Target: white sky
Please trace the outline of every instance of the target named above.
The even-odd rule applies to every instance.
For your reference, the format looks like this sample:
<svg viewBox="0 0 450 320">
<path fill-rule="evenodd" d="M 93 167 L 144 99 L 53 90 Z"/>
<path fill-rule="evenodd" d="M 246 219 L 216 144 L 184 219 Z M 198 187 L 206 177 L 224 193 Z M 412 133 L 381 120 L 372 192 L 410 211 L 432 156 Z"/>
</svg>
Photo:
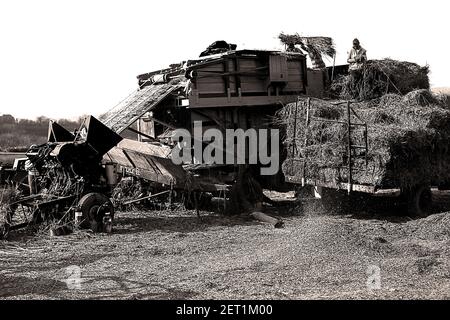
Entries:
<svg viewBox="0 0 450 320">
<path fill-rule="evenodd" d="M 282 31 L 286 33 L 299 33 L 305 36 L 330 36 L 334 38 L 338 52 L 337 64 L 344 63 L 354 37 L 358 37 L 368 52 L 369 59 L 391 58 L 430 65 L 432 87 L 450 86 L 450 79 L 448 63 L 450 26 L 449 22 L 450 6 L 446 0 L 411 1 L 389 0 L 368 1 L 356 0 L 289 1 L 285 0 L 259 1 L 238 0 L 206 1 L 80 0 L 0 0 L 0 113 L 10 113 L 19 118 L 34 118 L 41 115 L 57 118 L 75 118 L 84 114 L 98 114 L 107 111 L 137 87 L 136 75 L 165 67 L 172 63 L 194 58 L 216 39 L 238 44 L 238 49 L 282 49 L 276 36 Z"/>
</svg>

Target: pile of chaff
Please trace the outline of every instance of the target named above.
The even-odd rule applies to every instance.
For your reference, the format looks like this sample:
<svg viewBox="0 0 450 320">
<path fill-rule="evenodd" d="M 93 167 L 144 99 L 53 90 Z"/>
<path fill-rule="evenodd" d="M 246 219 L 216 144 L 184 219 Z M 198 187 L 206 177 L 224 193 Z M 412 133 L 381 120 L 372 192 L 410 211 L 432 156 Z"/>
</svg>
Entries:
<svg viewBox="0 0 450 320">
<path fill-rule="evenodd" d="M 344 75 L 332 82 L 331 91 L 334 96 L 343 99 L 355 99 L 359 101 L 363 101 L 382 97 L 384 94 L 393 93 L 403 95 L 415 90 L 422 89 L 430 89 L 428 73 L 429 75 L 429 70 L 428 66 L 422 67 L 414 63 L 408 62 L 398 61 L 390 59 L 385 59 L 381 60 L 371 60 L 367 62 L 356 76 L 352 75 Z"/>
<path fill-rule="evenodd" d="M 359 184 L 374 185 L 379 187 L 390 188 L 399 187 L 407 189 L 422 184 L 438 183 L 447 184 L 450 170 L 450 112 L 437 96 L 426 90 L 412 91 L 404 96 L 388 94 L 379 99 L 353 104 L 352 107 L 360 119 L 352 114 L 351 123 L 367 123 L 368 152 L 362 149 L 352 151 L 353 182 Z M 276 121 L 285 131 L 284 139 L 289 155 L 283 166 L 283 172 L 287 175 L 301 178 L 305 177 L 333 184 L 348 181 L 348 128 L 346 123 L 348 118 L 346 106 L 335 106 L 326 101 L 313 99 L 310 106 L 310 125 L 306 126 L 306 100 L 302 100 L 296 107 L 296 103 L 287 105 L 278 113 Z M 355 127 L 351 134 L 352 145 L 365 145 L 365 140 L 361 127 Z M 319 119 L 335 120 L 335 122 L 324 122 Z"/>
</svg>

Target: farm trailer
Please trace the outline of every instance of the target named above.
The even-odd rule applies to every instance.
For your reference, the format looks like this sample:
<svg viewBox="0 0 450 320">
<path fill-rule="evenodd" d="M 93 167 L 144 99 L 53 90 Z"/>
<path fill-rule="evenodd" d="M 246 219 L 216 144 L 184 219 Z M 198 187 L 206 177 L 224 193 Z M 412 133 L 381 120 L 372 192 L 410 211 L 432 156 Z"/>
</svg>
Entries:
<svg viewBox="0 0 450 320">
<path fill-rule="evenodd" d="M 359 103 L 354 101 L 343 101 L 325 100 L 308 97 L 299 97 L 294 106 L 287 125 L 291 126 L 290 136 L 286 137 L 285 145 L 288 151 L 288 155 L 282 167 L 286 182 L 296 186 L 306 187 L 310 188 L 316 198 L 320 198 L 329 209 L 351 209 L 347 206 L 361 206 L 367 199 L 395 199 L 399 202 L 405 204 L 408 213 L 415 216 L 422 216 L 429 213 L 432 205 L 432 188 L 443 190 L 449 190 L 450 174 L 438 177 L 422 177 L 410 186 L 402 188 L 394 178 L 386 182 L 386 176 L 371 173 L 375 166 L 368 160 L 368 156 L 372 150 L 368 140 L 368 131 L 372 128 L 360 115 L 354 105 Z M 327 138 L 321 137 L 319 143 L 308 140 L 308 131 L 313 123 L 321 125 L 320 135 L 325 134 L 332 124 L 341 126 L 347 133 L 341 147 L 333 149 L 343 161 L 343 165 L 332 167 L 323 166 L 320 173 L 308 172 L 308 158 L 305 152 L 312 147 L 322 150 L 323 154 L 318 156 L 327 157 L 324 153 Z M 335 110 L 341 110 L 345 116 L 339 120 L 316 115 L 317 105 L 326 106 Z M 362 173 L 369 181 L 359 182 Z M 303 130 L 302 140 L 298 135 L 299 130 Z M 386 165 L 380 162 L 382 169 L 386 171 Z M 433 165 L 440 166 L 439 162 L 431 164 L 431 171 Z M 415 163 L 414 166 L 421 166 L 421 163 Z M 395 172 L 389 173 L 395 176 Z"/>
</svg>

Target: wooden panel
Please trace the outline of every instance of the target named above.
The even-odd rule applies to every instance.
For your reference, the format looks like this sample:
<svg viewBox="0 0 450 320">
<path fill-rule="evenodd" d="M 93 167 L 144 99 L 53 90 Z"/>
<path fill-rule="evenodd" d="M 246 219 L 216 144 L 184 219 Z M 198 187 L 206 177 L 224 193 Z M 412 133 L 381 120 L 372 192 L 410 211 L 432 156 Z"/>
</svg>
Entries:
<svg viewBox="0 0 450 320">
<path fill-rule="evenodd" d="M 278 55 L 271 55 L 269 61 L 269 65 L 270 69 L 269 74 L 270 82 L 286 82 L 287 80 L 288 73 L 288 69 L 286 57 Z"/>
<path fill-rule="evenodd" d="M 227 97 L 221 98 L 200 98 L 197 103 L 194 98 L 190 97 L 190 108 L 207 108 L 211 107 L 242 106 L 256 106 L 278 104 L 281 102 L 285 104 L 288 103 L 292 103 L 296 101 L 298 95 L 288 95 L 284 96 L 255 96 L 243 97 L 239 98 L 237 97 L 233 97 L 228 101 Z"/>
<path fill-rule="evenodd" d="M 196 82 L 198 85 L 202 85 L 212 83 L 224 83 L 224 81 L 223 77 L 219 76 L 221 77 L 210 77 L 198 78 L 197 77 Z"/>
<path fill-rule="evenodd" d="M 289 69 L 288 75 L 291 76 L 291 75 L 296 76 L 303 77 L 304 74 L 305 73 L 300 70 L 295 69 L 291 69 L 290 71 Z"/>
<path fill-rule="evenodd" d="M 287 63 L 288 69 L 297 69 L 301 70 L 302 68 L 302 61 L 296 60 L 288 60 Z"/>
<path fill-rule="evenodd" d="M 244 70 L 248 71 L 249 70 L 253 71 L 257 68 L 263 67 L 264 65 L 263 63 L 255 59 L 240 59 L 239 62 L 240 70 Z"/>
<path fill-rule="evenodd" d="M 199 73 L 207 71 L 206 72 L 214 71 L 212 72 L 222 72 L 224 71 L 224 67 L 222 63 L 216 63 L 218 64 L 209 65 L 201 67 L 198 70 Z"/>
<path fill-rule="evenodd" d="M 241 90 L 243 94 L 249 92 L 260 92 L 262 93 L 267 92 L 267 88 L 263 83 L 259 82 L 244 82 L 242 83 L 241 84 Z"/>
<path fill-rule="evenodd" d="M 236 86 L 236 81 L 233 79 L 235 79 L 234 77 L 230 77 L 229 86 L 230 84 L 230 90 L 231 94 L 237 93 Z"/>
<path fill-rule="evenodd" d="M 267 90 L 266 80 L 265 79 L 263 80 L 256 77 L 241 76 L 241 84 L 242 92 L 266 92 Z"/>
<path fill-rule="evenodd" d="M 286 87 L 285 86 L 284 91 L 299 91 L 303 92 L 305 88 L 304 78 L 305 70 L 303 70 L 303 61 L 295 60 L 289 60 L 288 63 L 288 83 Z"/>
<path fill-rule="evenodd" d="M 286 86 L 287 87 L 291 87 L 293 86 L 298 87 L 302 89 L 304 89 L 304 84 L 302 80 L 300 79 L 294 79 L 296 80 L 289 81 Z"/>
<path fill-rule="evenodd" d="M 307 94 L 313 97 L 320 98 L 324 97 L 324 74 L 322 71 L 318 70 L 308 70 L 308 81 Z"/>
<path fill-rule="evenodd" d="M 286 87 L 283 88 L 283 91 L 298 91 L 302 92 L 304 89 L 304 85 L 302 81 L 289 81 L 286 86 Z"/>
<path fill-rule="evenodd" d="M 272 104 L 274 101 L 287 100 L 280 97 L 268 97 L 267 93 L 269 85 L 269 54 L 258 57 L 250 57 L 244 56 L 232 57 L 216 62 L 212 65 L 198 68 L 200 77 L 205 70 L 224 72 L 232 72 L 236 71 L 241 72 L 258 73 L 261 75 L 230 75 L 229 77 L 219 76 L 200 78 L 196 81 L 199 97 L 197 102 L 193 94 L 190 98 L 190 103 L 191 107 L 201 106 L 206 108 L 210 102 L 218 106 L 233 106 L 258 104 L 263 105 Z M 305 87 L 304 83 L 306 70 L 303 59 L 292 59 L 286 60 L 286 57 L 273 55 L 272 73 L 279 75 L 273 79 L 281 83 L 280 90 L 280 94 L 287 96 L 305 92 Z M 232 99 L 229 101 L 227 95 L 226 86 L 229 86 Z M 242 97 L 238 98 L 237 85 L 240 85 Z M 238 60 L 239 70 L 236 70 L 236 59 Z M 287 81 L 287 86 L 282 85 Z M 226 68 L 223 63 L 227 63 Z M 279 76 L 283 73 L 283 77 Z"/>
<path fill-rule="evenodd" d="M 226 93 L 226 89 L 224 80 L 221 78 L 220 80 L 215 78 L 214 77 L 215 82 L 209 82 L 208 80 L 198 81 L 197 84 L 197 88 L 200 95 L 204 94 L 217 93 Z M 230 92 L 232 93 L 236 93 L 236 88 L 235 81 L 231 79 L 230 84 Z"/>
<path fill-rule="evenodd" d="M 198 83 L 197 87 L 199 91 L 199 94 L 216 93 L 224 93 L 226 92 L 225 83 L 222 81 L 223 82 L 205 83 Z"/>
<path fill-rule="evenodd" d="M 300 65 L 292 68 L 288 68 L 288 74 L 291 75 L 299 75 L 303 76 L 305 73 L 305 72 Z"/>
<path fill-rule="evenodd" d="M 301 61 L 288 61 L 287 64 L 288 69 L 290 72 L 295 70 L 302 73 L 304 72 L 303 67 L 303 65 Z"/>
<path fill-rule="evenodd" d="M 220 83 L 225 84 L 224 77 L 209 77 L 207 78 L 198 78 L 196 81 L 197 85 L 203 85 L 213 83 L 218 84 L 216 83 Z M 229 82 L 234 84 L 235 82 L 234 77 L 230 77 L 230 81 Z"/>
<path fill-rule="evenodd" d="M 230 59 L 228 61 L 228 70 L 232 71 L 235 70 L 235 65 L 234 60 Z"/>
<path fill-rule="evenodd" d="M 288 83 L 291 82 L 303 82 L 303 77 L 300 75 L 289 75 L 288 79 Z"/>
</svg>

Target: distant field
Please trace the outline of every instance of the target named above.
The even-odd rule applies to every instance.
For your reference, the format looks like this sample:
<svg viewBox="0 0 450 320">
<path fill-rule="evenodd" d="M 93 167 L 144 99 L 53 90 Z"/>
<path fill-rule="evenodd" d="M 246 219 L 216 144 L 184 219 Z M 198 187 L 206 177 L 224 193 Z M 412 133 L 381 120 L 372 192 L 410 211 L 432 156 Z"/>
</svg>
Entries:
<svg viewBox="0 0 450 320">
<path fill-rule="evenodd" d="M 450 107 L 450 87 L 438 87 L 436 88 L 431 88 L 432 92 L 440 94 L 443 94 L 447 96 L 447 106 Z"/>
<path fill-rule="evenodd" d="M 440 87 L 436 88 L 432 88 L 432 91 L 436 93 L 440 93 L 448 95 L 450 95 L 450 87 Z"/>
</svg>

